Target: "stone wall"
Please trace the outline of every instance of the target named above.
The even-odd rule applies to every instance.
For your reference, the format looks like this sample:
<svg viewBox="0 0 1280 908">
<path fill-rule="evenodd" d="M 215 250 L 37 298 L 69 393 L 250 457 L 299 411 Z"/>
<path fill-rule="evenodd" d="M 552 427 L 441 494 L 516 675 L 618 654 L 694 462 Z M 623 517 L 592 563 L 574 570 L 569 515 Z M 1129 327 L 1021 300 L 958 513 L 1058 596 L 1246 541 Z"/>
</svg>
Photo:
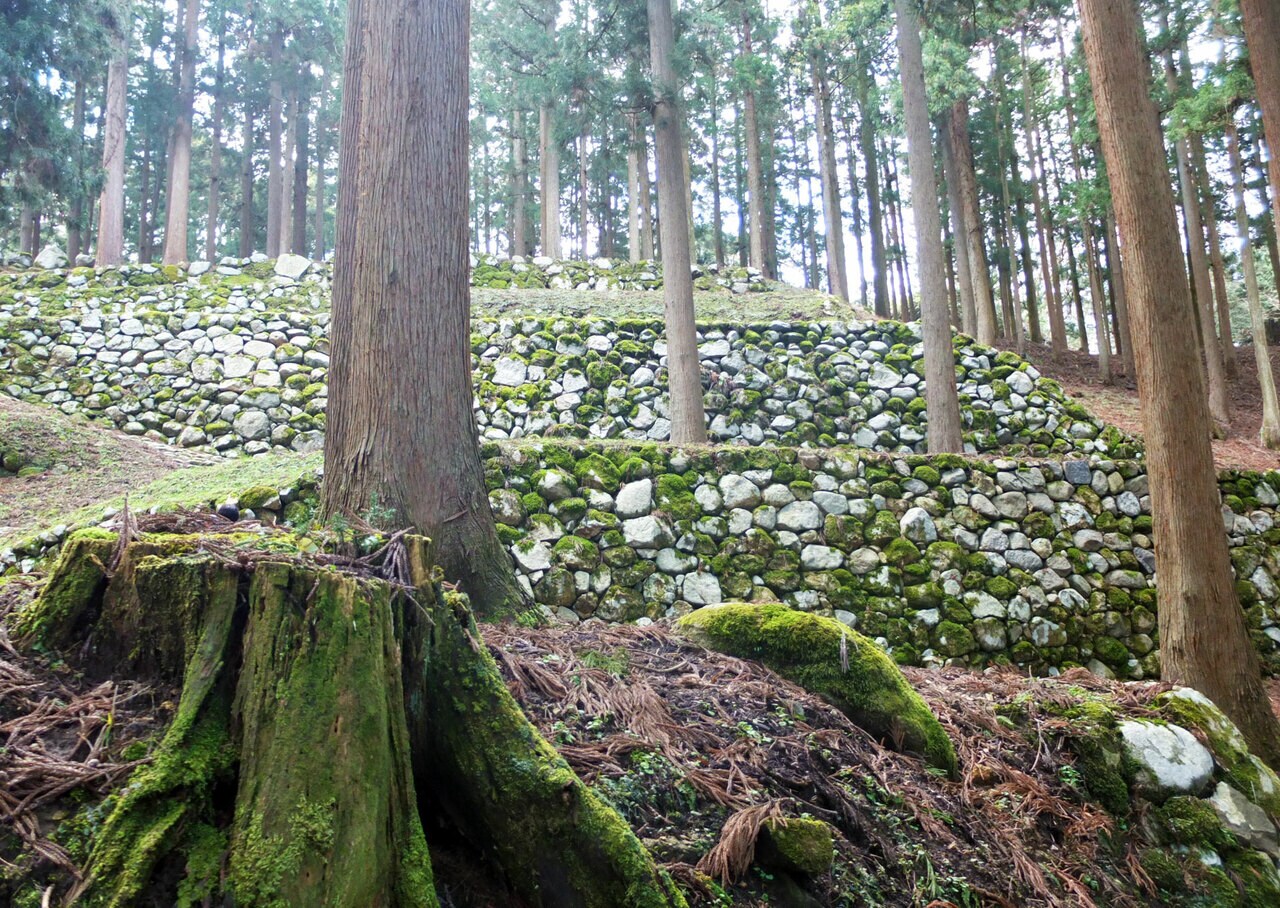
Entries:
<svg viewBox="0 0 1280 908">
<path fill-rule="evenodd" d="M 1039 674 L 1079 664 L 1132 679 L 1157 674 L 1155 567 L 1146 479 L 1141 462 L 1092 458 L 1046 462 L 739 447 L 679 449 L 653 444 L 486 443 L 482 451 L 493 510 L 524 584 L 548 614 L 562 620 L 636 621 L 671 616 L 723 600 L 782 601 L 796 608 L 831 614 L 878 640 L 902 662 L 922 665 L 1012 663 Z M 1280 671 L 1280 527 L 1277 520 L 1280 474 L 1224 473 L 1222 519 L 1251 633 L 1270 671 Z M 285 488 L 245 489 L 238 502 L 260 515 L 305 525 L 312 517 L 318 478 L 314 473 Z M 59 526 L 0 556 L 0 571 L 11 565 L 30 570 L 39 555 L 58 545 L 68 528 Z"/>
<path fill-rule="evenodd" d="M 231 453 L 315 449 L 323 438 L 328 357 L 327 277 L 303 259 L 193 267 L 190 271 L 144 266 L 97 272 L 91 269 L 0 274 L 0 390 L 15 397 L 104 418 L 126 432 Z M 818 447 L 852 445 L 869 450 L 919 452 L 925 447 L 922 350 L 918 326 L 887 322 L 778 323 L 752 326 L 702 325 L 699 335 L 711 435 L 721 443 Z M 476 318 L 472 337 L 477 388 L 477 418 L 483 438 L 496 439 L 538 436 L 664 441 L 670 436 L 664 342 L 659 320 Z M 1134 443 L 1100 424 L 1021 358 L 957 339 L 957 373 L 970 451 L 1133 455 Z"/>
</svg>

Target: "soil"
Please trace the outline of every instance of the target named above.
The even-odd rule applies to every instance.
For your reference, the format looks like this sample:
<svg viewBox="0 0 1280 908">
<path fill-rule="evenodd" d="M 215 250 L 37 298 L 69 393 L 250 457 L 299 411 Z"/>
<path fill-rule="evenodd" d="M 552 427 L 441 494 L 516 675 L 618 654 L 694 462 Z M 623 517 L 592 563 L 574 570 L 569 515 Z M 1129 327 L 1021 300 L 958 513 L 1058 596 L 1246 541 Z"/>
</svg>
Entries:
<svg viewBox="0 0 1280 908">
<path fill-rule="evenodd" d="M 1096 356 L 1073 350 L 1056 356 L 1049 346 L 1028 344 L 1024 354 L 1044 375 L 1059 382 L 1067 393 L 1103 422 L 1114 425 L 1129 434 L 1141 436 L 1142 421 L 1135 378 L 1118 374 L 1112 383 L 1104 385 L 1099 379 Z M 1232 421 L 1229 438 L 1213 441 L 1215 463 L 1219 469 L 1272 470 L 1280 468 L 1280 451 L 1271 451 L 1260 445 L 1259 436 L 1262 420 L 1262 400 L 1252 346 L 1236 347 L 1237 375 L 1230 383 L 1229 392 Z M 1271 347 L 1269 352 L 1274 372 L 1280 376 L 1280 347 Z M 1122 365 L 1113 358 L 1113 365 L 1118 373 Z"/>
<path fill-rule="evenodd" d="M 40 471 L 26 476 L 0 473 L 0 538 L 41 529 L 82 507 L 115 498 L 175 470 L 222 460 L 215 455 L 184 449 L 116 431 L 82 417 L 67 416 L 51 408 L 24 403 L 0 394 L 0 448 L 22 452 Z"/>
</svg>

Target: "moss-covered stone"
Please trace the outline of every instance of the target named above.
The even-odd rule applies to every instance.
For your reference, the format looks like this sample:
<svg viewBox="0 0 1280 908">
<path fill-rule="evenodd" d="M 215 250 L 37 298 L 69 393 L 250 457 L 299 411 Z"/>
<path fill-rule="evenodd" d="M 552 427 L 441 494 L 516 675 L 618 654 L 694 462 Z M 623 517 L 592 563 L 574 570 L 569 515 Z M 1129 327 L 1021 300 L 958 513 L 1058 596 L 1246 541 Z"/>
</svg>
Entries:
<svg viewBox="0 0 1280 908">
<path fill-rule="evenodd" d="M 830 619 L 776 605 L 726 604 L 697 610 L 679 621 L 677 628 L 707 646 L 739 657 L 758 659 L 783 676 L 827 700 L 872 733 L 891 741 L 900 733 L 905 746 L 924 755 L 930 764 L 954 775 L 957 767 L 954 746 L 921 697 L 912 689 L 894 662 L 867 638 Z"/>
<path fill-rule="evenodd" d="M 817 876 L 829 872 L 835 856 L 833 830 L 823 821 L 806 817 L 794 818 L 768 821 L 762 828 L 757 847 L 756 860 L 761 866 L 806 876 Z"/>
</svg>

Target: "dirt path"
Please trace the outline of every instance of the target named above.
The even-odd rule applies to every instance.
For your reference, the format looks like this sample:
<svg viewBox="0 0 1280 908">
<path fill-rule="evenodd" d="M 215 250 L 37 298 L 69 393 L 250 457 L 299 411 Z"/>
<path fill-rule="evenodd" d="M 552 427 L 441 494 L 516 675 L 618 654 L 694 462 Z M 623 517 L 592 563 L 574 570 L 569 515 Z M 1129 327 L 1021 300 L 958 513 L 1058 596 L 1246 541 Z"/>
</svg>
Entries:
<svg viewBox="0 0 1280 908">
<path fill-rule="evenodd" d="M 119 496 L 176 469 L 221 461 L 216 455 L 178 448 L 115 431 L 81 417 L 68 416 L 53 408 L 26 404 L 0 394 L 0 450 L 17 450 L 43 468 L 38 474 L 26 476 L 0 475 L 0 538 L 48 526 L 49 522 L 80 507 Z"/>
<path fill-rule="evenodd" d="M 1142 422 L 1135 381 L 1130 376 L 1120 376 L 1111 385 L 1104 385 L 1099 381 L 1095 357 L 1073 350 L 1061 356 L 1055 356 L 1048 346 L 1029 345 L 1024 355 L 1046 376 L 1059 382 L 1068 393 L 1098 418 L 1134 435 L 1142 435 Z M 1232 422 L 1231 433 L 1227 439 L 1213 441 L 1215 462 L 1219 469 L 1231 468 L 1255 470 L 1272 470 L 1280 468 L 1280 452 L 1271 451 L 1260 445 L 1259 438 L 1262 416 L 1262 404 L 1255 360 L 1251 347 L 1241 346 L 1236 351 L 1238 374 L 1229 387 Z M 1270 351 L 1273 368 L 1280 374 L 1280 347 L 1272 347 Z"/>
</svg>

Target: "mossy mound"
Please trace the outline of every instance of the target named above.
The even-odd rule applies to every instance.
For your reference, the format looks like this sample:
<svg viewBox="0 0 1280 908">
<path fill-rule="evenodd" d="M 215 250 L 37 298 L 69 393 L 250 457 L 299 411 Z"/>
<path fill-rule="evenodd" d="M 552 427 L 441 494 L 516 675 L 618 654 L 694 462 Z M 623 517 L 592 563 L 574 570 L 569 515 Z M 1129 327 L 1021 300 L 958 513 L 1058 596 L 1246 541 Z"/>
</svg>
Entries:
<svg viewBox="0 0 1280 908">
<path fill-rule="evenodd" d="M 905 748 L 923 755 L 929 764 L 954 776 L 958 770 L 954 745 L 922 698 L 913 690 L 894 661 L 867 638 L 832 619 L 793 610 L 781 605 L 732 603 L 697 610 L 679 621 L 677 627 L 701 644 L 733 656 L 758 660 L 785 678 L 830 702 L 863 728 L 882 739 L 901 742 Z"/>
</svg>

